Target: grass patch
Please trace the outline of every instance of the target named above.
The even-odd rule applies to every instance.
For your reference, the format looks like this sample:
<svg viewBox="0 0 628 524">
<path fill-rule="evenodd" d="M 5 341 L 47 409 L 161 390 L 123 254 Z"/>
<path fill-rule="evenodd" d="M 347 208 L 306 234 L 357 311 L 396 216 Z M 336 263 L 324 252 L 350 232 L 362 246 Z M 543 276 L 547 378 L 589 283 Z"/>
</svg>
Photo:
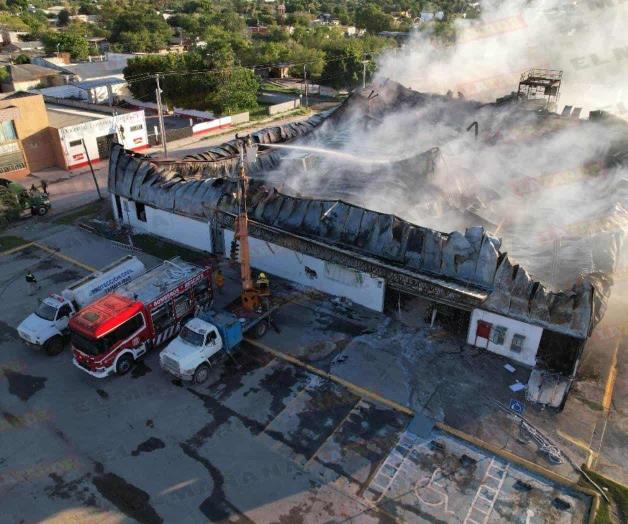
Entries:
<svg viewBox="0 0 628 524">
<path fill-rule="evenodd" d="M 0 236 L 0 252 L 6 251 L 20 246 L 27 243 L 28 241 L 18 236 L 9 235 L 5 236 Z"/>
<path fill-rule="evenodd" d="M 270 82 L 262 82 L 260 90 L 265 91 L 281 93 L 290 94 L 299 94 L 299 89 L 280 86 Z"/>
<path fill-rule="evenodd" d="M 604 499 L 600 497 L 600 505 L 595 520 L 595 524 L 618 524 L 621 522 L 628 522 L 628 488 L 584 467 L 586 472 L 600 487 L 604 488 L 607 495 L 611 500 L 614 507 L 619 515 L 619 520 L 615 520 L 610 505 Z"/>
<path fill-rule="evenodd" d="M 198 264 L 207 262 L 209 255 L 178 245 L 148 234 L 140 234 L 132 236 L 134 246 L 147 253 L 162 259 L 169 259 L 178 256 L 189 262 Z"/>
<path fill-rule="evenodd" d="M 105 206 L 108 200 L 104 199 L 80 207 L 54 219 L 52 223 L 63 225 L 73 225 L 78 219 L 91 217 L 99 214 L 105 210 Z"/>
</svg>

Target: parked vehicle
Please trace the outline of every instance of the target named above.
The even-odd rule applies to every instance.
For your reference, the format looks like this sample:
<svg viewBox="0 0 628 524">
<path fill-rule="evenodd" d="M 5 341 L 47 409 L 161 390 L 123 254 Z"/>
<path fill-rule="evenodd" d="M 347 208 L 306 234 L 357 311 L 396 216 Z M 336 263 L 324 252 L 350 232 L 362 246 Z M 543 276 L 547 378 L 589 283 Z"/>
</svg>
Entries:
<svg viewBox="0 0 628 524">
<path fill-rule="evenodd" d="M 209 376 L 211 365 L 226 354 L 230 353 L 243 341 L 244 334 L 249 333 L 255 338 L 263 336 L 267 331 L 271 314 L 276 308 L 271 306 L 263 312 L 252 312 L 236 306 L 230 309 L 238 310 L 239 315 L 229 311 L 215 312 L 211 311 L 203 312 L 188 322 L 183 328 L 180 333 L 160 354 L 160 365 L 164 370 L 180 379 L 200 384 L 206 381 Z"/>
<path fill-rule="evenodd" d="M 206 308 L 212 299 L 211 268 L 193 265 L 177 257 L 159 265 L 122 287 L 87 306 L 71 319 L 69 324 L 74 364 L 82 370 L 97 378 L 102 378 L 114 373 L 125 374 L 130 370 L 134 363 L 152 349 L 159 346 L 178 334 L 182 325 L 200 310 Z"/>
<path fill-rule="evenodd" d="M 51 206 L 48 194 L 37 190 L 32 191 L 28 191 L 19 183 L 2 179 L 2 183 L 0 183 L 0 226 L 5 225 L 24 216 L 36 215 L 41 216 L 46 215 Z"/>
<path fill-rule="evenodd" d="M 145 272 L 145 266 L 136 256 L 125 256 L 100 270 L 93 273 L 76 282 L 58 294 L 51 294 L 40 302 L 35 312 L 26 317 L 18 326 L 18 334 L 27 345 L 36 348 L 42 348 L 50 355 L 56 355 L 62 351 L 67 334 L 69 320 L 82 308 L 120 286 L 127 283 Z"/>
</svg>

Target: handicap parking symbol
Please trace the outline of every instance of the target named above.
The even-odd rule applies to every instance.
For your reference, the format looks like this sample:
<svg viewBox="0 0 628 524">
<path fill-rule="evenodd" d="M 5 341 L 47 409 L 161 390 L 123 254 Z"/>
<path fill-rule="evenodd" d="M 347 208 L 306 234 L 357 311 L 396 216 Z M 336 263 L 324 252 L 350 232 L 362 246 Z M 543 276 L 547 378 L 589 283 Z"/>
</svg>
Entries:
<svg viewBox="0 0 628 524">
<path fill-rule="evenodd" d="M 509 407 L 511 411 L 520 415 L 524 412 L 525 408 L 524 403 L 520 401 L 515 399 L 510 399 Z"/>
</svg>

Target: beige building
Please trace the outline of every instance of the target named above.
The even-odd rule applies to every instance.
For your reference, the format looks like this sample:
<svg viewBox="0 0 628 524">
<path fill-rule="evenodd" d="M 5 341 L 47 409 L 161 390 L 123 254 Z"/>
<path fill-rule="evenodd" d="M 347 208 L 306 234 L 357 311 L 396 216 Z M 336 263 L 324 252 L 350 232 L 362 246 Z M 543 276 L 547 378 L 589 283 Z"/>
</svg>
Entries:
<svg viewBox="0 0 628 524">
<path fill-rule="evenodd" d="M 17 179 L 24 177 L 32 171 L 36 171 L 55 165 L 55 154 L 50 137 L 48 118 L 42 95 L 20 92 L 0 98 L 0 176 L 4 178 Z"/>
</svg>

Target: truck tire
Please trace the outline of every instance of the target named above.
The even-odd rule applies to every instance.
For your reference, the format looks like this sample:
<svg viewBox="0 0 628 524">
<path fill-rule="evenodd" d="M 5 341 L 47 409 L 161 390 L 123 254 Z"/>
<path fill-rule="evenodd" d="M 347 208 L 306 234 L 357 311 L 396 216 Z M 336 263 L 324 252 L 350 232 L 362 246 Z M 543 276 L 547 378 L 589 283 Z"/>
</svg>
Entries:
<svg viewBox="0 0 628 524">
<path fill-rule="evenodd" d="M 116 373 L 119 375 L 123 375 L 127 373 L 131 370 L 134 360 L 130 354 L 125 354 L 118 359 L 116 366 Z"/>
<path fill-rule="evenodd" d="M 33 215 L 42 216 L 46 215 L 49 209 L 45 206 L 41 205 L 42 206 L 38 206 L 31 208 L 31 212 Z"/>
<path fill-rule="evenodd" d="M 262 338 L 266 333 L 268 329 L 268 325 L 267 321 L 264 320 L 259 322 L 259 323 L 255 325 L 251 333 L 253 338 L 257 339 L 258 338 Z"/>
<path fill-rule="evenodd" d="M 194 373 L 193 380 L 194 384 L 201 384 L 207 381 L 209 376 L 210 368 L 207 364 L 200 364 L 196 369 Z"/>
<path fill-rule="evenodd" d="M 44 347 L 46 354 L 50 356 L 54 356 L 59 354 L 63 351 L 64 347 L 64 342 L 62 336 L 55 336 L 48 340 Z"/>
</svg>

